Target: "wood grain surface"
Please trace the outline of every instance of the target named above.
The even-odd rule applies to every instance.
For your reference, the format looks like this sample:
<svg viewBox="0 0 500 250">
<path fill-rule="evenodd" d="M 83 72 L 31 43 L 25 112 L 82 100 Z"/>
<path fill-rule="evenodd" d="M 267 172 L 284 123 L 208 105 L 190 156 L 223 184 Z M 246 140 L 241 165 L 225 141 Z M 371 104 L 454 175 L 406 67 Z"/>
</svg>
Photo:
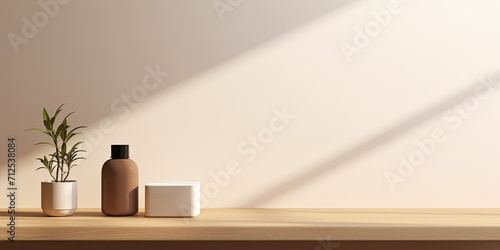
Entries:
<svg viewBox="0 0 500 250">
<path fill-rule="evenodd" d="M 84 241 L 89 240 L 112 241 L 176 240 L 213 241 L 329 241 L 495 241 L 500 241 L 500 209 L 202 209 L 201 216 L 194 218 L 145 218 L 143 211 L 132 217 L 111 217 L 101 214 L 99 209 L 78 209 L 74 215 L 69 217 L 47 217 L 38 209 L 23 209 L 16 212 L 16 241 L 31 240 L 71 240 Z M 0 227 L 7 229 L 8 215 L 3 208 L 0 217 Z M 7 238 L 6 230 L 1 229 L 3 235 Z"/>
</svg>

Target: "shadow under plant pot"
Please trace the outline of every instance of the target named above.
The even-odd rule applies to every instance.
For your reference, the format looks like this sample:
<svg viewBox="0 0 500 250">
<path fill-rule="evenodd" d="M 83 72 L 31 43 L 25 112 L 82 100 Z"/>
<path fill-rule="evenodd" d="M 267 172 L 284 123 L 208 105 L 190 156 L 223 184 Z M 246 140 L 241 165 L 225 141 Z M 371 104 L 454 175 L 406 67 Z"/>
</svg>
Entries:
<svg viewBox="0 0 500 250">
<path fill-rule="evenodd" d="M 68 180 L 64 182 L 46 181 L 41 182 L 41 204 L 43 212 L 48 216 L 70 216 L 76 211 L 77 207 L 77 180 Z"/>
</svg>

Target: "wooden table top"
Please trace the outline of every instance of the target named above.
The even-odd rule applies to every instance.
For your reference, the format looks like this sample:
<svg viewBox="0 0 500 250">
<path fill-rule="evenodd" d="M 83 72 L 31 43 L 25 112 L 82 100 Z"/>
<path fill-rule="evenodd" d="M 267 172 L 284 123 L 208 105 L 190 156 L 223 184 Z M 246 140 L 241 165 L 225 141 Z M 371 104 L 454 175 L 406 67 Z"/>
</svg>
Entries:
<svg viewBox="0 0 500 250">
<path fill-rule="evenodd" d="M 333 241 L 396 240 L 414 240 L 418 241 L 441 240 L 466 240 L 471 241 L 500 240 L 500 209 L 218 209 L 202 209 L 200 217 L 191 218 L 146 218 L 143 211 L 133 216 L 125 217 L 111 217 L 101 214 L 99 209 L 78 209 L 76 213 L 69 217 L 47 217 L 38 209 L 23 209 L 16 211 L 16 240 L 188 240 L 249 240 L 253 241 L 292 240 L 315 241 L 325 239 Z M 0 213 L 1 228 L 7 229 L 8 215 L 3 208 Z M 1 229 L 2 233 L 7 238 L 6 230 Z"/>
</svg>

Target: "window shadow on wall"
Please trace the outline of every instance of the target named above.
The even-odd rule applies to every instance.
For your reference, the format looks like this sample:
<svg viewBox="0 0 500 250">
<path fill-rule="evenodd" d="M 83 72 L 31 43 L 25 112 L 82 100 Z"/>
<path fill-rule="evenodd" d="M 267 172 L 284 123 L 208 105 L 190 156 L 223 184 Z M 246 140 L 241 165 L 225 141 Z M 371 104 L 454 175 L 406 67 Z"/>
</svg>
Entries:
<svg viewBox="0 0 500 250">
<path fill-rule="evenodd" d="M 295 176 L 280 183 L 266 190 L 266 192 L 249 199 L 245 203 L 240 205 L 242 207 L 258 207 L 263 205 L 267 202 L 277 198 L 281 195 L 291 192 L 309 183 L 315 179 L 335 169 L 369 151 L 381 145 L 390 141 L 400 135 L 418 126 L 428 120 L 434 117 L 442 114 L 446 111 L 453 108 L 457 104 L 462 104 L 467 98 L 490 95 L 497 91 L 500 77 L 500 71 L 488 81 L 477 83 L 468 88 L 417 114 L 401 123 L 389 128 L 384 132 L 376 135 L 362 143 L 346 150 L 335 156 L 330 160 L 324 163 L 300 173 Z"/>
</svg>

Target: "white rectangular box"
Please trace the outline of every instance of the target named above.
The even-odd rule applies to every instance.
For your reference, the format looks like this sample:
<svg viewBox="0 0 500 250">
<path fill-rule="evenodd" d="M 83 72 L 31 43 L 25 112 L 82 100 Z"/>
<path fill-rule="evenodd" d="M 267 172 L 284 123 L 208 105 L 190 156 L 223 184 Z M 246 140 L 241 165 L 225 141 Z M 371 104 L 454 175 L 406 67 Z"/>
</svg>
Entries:
<svg viewBox="0 0 500 250">
<path fill-rule="evenodd" d="M 145 217 L 194 217 L 200 214 L 200 182 L 163 182 L 161 183 L 150 183 L 145 185 Z"/>
</svg>

